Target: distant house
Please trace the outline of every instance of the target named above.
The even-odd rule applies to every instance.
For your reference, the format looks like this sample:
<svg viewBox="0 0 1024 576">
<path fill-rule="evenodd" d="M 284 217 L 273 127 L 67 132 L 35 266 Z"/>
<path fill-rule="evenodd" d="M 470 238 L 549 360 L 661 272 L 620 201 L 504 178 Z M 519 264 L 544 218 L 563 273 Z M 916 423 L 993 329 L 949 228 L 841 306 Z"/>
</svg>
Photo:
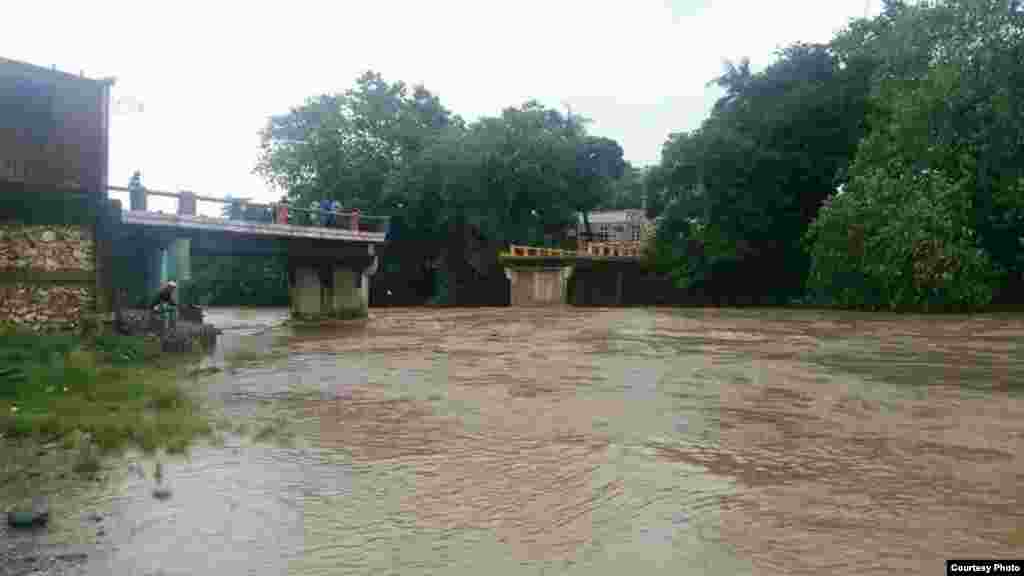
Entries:
<svg viewBox="0 0 1024 576">
<path fill-rule="evenodd" d="M 639 241 L 643 239 L 651 225 L 643 209 L 628 209 L 624 210 L 588 212 L 588 217 L 593 235 L 592 241 L 602 242 L 619 241 Z M 586 229 L 583 216 L 581 213 L 578 218 L 577 231 L 577 237 L 585 239 Z"/>
</svg>

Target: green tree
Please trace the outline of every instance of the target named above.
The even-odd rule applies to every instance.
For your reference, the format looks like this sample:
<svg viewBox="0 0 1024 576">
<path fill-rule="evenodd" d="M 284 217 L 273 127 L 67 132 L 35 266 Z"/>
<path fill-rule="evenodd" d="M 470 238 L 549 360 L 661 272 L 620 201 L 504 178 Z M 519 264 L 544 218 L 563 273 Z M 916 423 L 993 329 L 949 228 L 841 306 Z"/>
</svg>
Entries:
<svg viewBox="0 0 1024 576">
<path fill-rule="evenodd" d="M 873 69 L 870 131 L 861 144 L 850 170 L 850 186 L 820 215 L 809 238 L 815 252 L 810 285 L 818 299 L 847 306 L 905 308 L 978 308 L 1002 292 L 1003 299 L 1019 294 L 1024 263 L 1021 250 L 1024 227 L 1024 86 L 1024 19 L 1001 0 L 950 0 L 917 5 L 889 1 L 879 18 L 855 23 L 833 43 L 844 62 L 869 62 Z M 908 255 L 932 264 L 933 274 L 922 276 L 920 261 L 911 266 Z M 863 251 L 862 246 L 884 245 L 897 242 L 899 249 Z M 852 289 L 839 278 L 860 278 L 861 289 Z"/>
<path fill-rule="evenodd" d="M 864 66 L 841 66 L 828 46 L 796 43 L 780 52 L 778 61 L 762 72 L 751 74 L 748 62 L 728 66 L 724 74 L 712 81 L 727 91 L 699 129 L 692 132 L 672 134 L 664 146 L 656 181 L 668 196 L 662 200 L 671 234 L 659 236 L 660 241 L 677 242 L 677 248 L 660 250 L 661 255 L 678 255 L 674 264 L 659 258 L 684 287 L 731 300 L 782 302 L 801 295 L 810 261 L 800 239 L 824 199 L 842 182 L 844 171 L 862 134 L 869 74 Z"/>
<path fill-rule="evenodd" d="M 627 162 L 621 177 L 613 180 L 609 183 L 609 191 L 608 198 L 599 208 L 613 210 L 634 209 L 640 209 L 645 207 L 647 202 L 647 169 L 633 166 Z"/>
<path fill-rule="evenodd" d="M 583 118 L 564 115 L 533 101 L 505 109 L 498 117 L 485 117 L 469 124 L 443 107 L 438 97 L 422 86 L 410 90 L 402 83 L 387 83 L 376 73 L 361 75 L 354 88 L 344 93 L 313 98 L 284 115 L 271 118 L 263 133 L 258 173 L 302 205 L 327 197 L 370 214 L 394 216 L 401 234 L 393 245 L 404 252 L 403 266 L 408 270 L 421 271 L 425 260 L 445 262 L 446 283 L 456 293 L 467 276 L 504 277 L 496 266 L 497 250 L 506 243 L 544 243 L 547 232 L 572 224 L 577 212 L 589 212 L 601 204 L 624 169 L 621 147 L 612 140 L 587 135 Z"/>
</svg>

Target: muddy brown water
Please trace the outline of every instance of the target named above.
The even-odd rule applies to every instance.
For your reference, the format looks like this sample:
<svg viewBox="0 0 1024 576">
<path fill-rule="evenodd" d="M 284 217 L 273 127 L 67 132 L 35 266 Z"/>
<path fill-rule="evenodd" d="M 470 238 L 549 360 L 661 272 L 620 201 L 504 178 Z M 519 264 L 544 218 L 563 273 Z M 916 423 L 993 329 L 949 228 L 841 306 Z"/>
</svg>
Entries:
<svg viewBox="0 0 1024 576">
<path fill-rule="evenodd" d="M 231 434 L 223 447 L 197 446 L 187 459 L 166 459 L 163 470 L 174 496 L 164 502 L 153 498 L 152 462 L 141 460 L 143 475 L 121 461 L 106 483 L 56 499 L 50 529 L 32 537 L 43 543 L 75 544 L 90 554 L 81 569 L 85 574 L 649 574 L 837 574 L 942 573 L 945 558 L 1024 557 L 1024 347 L 1024 316 L 924 317 L 782 310 L 536 309 L 375 309 L 369 321 L 319 329 L 280 327 L 285 311 L 215 310 L 210 319 L 226 330 L 210 362 L 225 370 L 187 382 L 233 423 L 256 429 L 272 421 L 292 435 L 291 441 Z M 100 512 L 102 535 L 82 514 Z"/>
</svg>

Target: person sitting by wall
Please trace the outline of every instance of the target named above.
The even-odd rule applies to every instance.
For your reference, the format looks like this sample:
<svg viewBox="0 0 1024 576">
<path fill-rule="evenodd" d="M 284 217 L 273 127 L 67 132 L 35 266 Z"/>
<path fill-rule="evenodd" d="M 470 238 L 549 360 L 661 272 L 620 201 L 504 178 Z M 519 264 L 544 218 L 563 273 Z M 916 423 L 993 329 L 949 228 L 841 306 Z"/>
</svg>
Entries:
<svg viewBox="0 0 1024 576">
<path fill-rule="evenodd" d="M 178 284 L 174 281 L 169 281 L 161 287 L 151 305 L 151 308 L 155 310 L 159 308 L 163 304 L 165 304 L 173 307 L 177 307 L 177 303 L 174 298 L 174 295 Z"/>
</svg>

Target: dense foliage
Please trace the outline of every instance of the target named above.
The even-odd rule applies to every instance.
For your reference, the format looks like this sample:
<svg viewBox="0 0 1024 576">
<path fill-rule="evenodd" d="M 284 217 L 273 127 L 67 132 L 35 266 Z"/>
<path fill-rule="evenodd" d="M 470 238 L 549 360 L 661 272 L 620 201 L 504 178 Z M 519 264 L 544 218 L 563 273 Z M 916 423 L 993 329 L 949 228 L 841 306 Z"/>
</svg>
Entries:
<svg viewBox="0 0 1024 576">
<path fill-rule="evenodd" d="M 730 66 L 716 82 L 726 90 L 709 117 L 695 132 L 673 135 L 665 145 L 658 176 L 671 205 L 652 256 L 685 288 L 737 301 L 788 301 L 808 295 L 816 303 L 867 308 L 916 309 L 971 309 L 1020 293 L 1024 256 L 1024 199 L 1022 182 L 1024 135 L 1024 31 L 1021 12 L 1002 0 L 949 0 L 916 4 L 887 2 L 881 16 L 855 21 L 828 45 L 795 45 L 781 52 L 778 62 L 754 75 L 746 62 Z"/>
<path fill-rule="evenodd" d="M 301 205 L 326 198 L 339 200 L 345 208 L 358 208 L 369 214 L 393 216 L 397 224 L 389 258 L 401 262 L 403 283 L 426 269 L 424 262 L 440 262 L 444 272 L 435 284 L 443 288 L 501 275 L 494 265 L 498 248 L 509 243 L 556 244 L 557 234 L 574 221 L 575 213 L 591 211 L 612 199 L 612 184 L 626 172 L 622 148 L 612 140 L 586 134 L 586 119 L 562 114 L 533 101 L 469 123 L 445 108 L 438 97 L 420 85 L 410 90 L 404 83 L 387 83 L 376 73 L 366 73 L 347 93 L 315 97 L 284 115 L 272 117 L 262 135 L 263 146 L 258 172 Z M 376 283 L 387 282 L 389 271 L 383 271 Z M 441 293 L 441 300 L 456 300 L 451 294 Z"/>
<path fill-rule="evenodd" d="M 287 263 L 285 256 L 269 258 L 265 256 L 216 256 L 197 254 L 192 259 L 192 279 L 187 288 L 191 292 L 190 301 L 206 306 L 287 306 L 289 302 Z"/>
</svg>

